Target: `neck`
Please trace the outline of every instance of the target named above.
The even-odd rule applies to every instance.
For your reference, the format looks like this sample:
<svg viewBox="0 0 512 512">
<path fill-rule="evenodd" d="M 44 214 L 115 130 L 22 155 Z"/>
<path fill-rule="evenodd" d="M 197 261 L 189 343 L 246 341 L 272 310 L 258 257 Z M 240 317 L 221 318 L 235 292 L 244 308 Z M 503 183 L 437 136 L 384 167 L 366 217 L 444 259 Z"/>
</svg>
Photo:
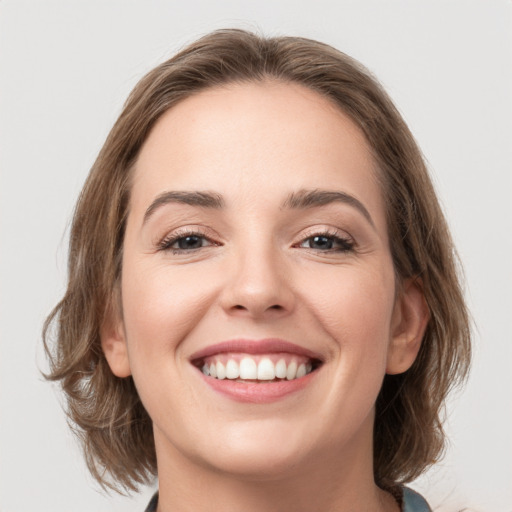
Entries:
<svg viewBox="0 0 512 512">
<path fill-rule="evenodd" d="M 220 512 L 281 512 L 288 509 L 297 512 L 310 512 L 315 509 L 324 512 L 358 512 L 365 510 L 376 512 L 399 512 L 398 505 L 392 496 L 375 485 L 374 481 L 371 449 L 361 455 L 360 449 L 354 453 L 324 453 L 312 460 L 305 461 L 283 472 L 248 475 L 222 471 L 200 462 L 191 459 L 169 445 L 156 431 L 155 438 L 157 449 L 159 484 L 159 499 L 158 512 L 200 512 L 214 509 Z"/>
</svg>

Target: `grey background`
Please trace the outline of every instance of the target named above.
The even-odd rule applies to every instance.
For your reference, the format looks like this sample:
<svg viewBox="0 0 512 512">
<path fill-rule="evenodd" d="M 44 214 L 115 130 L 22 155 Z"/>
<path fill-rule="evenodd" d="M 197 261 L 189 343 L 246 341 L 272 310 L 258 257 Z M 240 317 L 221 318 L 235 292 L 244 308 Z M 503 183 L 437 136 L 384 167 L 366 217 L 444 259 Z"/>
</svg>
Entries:
<svg viewBox="0 0 512 512">
<path fill-rule="evenodd" d="M 152 489 L 132 498 L 101 495 L 87 474 L 79 450 L 67 426 L 57 390 L 43 381 L 37 369 L 46 367 L 39 340 L 42 321 L 64 291 L 68 225 L 74 203 L 82 183 L 127 94 L 143 74 L 194 38 L 218 27 L 240 27 L 260 30 L 267 35 L 290 34 L 316 38 L 331 44 L 362 61 L 381 79 L 409 124 L 427 157 L 466 269 L 468 299 L 475 321 L 475 362 L 468 386 L 449 403 L 447 429 L 452 442 L 444 460 L 414 484 L 439 511 L 472 510 L 494 512 L 512 512 L 512 457 L 511 358 L 512 274 L 511 143 L 512 137 L 511 2 L 506 0 L 372 0 L 182 1 L 46 1 L 0 0 L 0 401 L 0 512 L 51 511 L 143 511 Z"/>
</svg>

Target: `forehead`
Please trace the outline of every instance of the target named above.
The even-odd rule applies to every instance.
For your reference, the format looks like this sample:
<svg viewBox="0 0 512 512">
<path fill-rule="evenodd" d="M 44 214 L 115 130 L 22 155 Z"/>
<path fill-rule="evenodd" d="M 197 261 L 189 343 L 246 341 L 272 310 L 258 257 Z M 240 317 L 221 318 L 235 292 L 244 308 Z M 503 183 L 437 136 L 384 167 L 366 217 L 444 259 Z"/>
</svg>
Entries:
<svg viewBox="0 0 512 512">
<path fill-rule="evenodd" d="M 157 194 L 165 190 L 202 190 L 211 189 L 234 196 L 259 191 L 269 199 L 285 188 L 338 188 L 381 206 L 380 190 L 376 178 L 376 166 L 366 139 L 354 122 L 329 100 L 301 85 L 277 82 L 233 84 L 207 89 L 186 99 L 165 113 L 158 121 L 141 149 L 135 169 L 132 200 L 147 203 Z"/>
</svg>

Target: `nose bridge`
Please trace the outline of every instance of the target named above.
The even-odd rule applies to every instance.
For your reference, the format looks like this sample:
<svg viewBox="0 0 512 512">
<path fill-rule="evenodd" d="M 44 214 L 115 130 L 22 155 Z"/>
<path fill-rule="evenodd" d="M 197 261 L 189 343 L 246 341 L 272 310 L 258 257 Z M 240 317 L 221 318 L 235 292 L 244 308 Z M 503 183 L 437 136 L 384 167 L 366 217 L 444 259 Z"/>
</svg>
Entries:
<svg viewBox="0 0 512 512">
<path fill-rule="evenodd" d="M 234 248 L 231 261 L 224 298 L 224 307 L 231 313 L 237 312 L 253 316 L 284 314 L 293 308 L 293 295 L 288 279 L 283 255 L 280 249 L 271 236 L 252 231 L 247 233 L 240 245 Z"/>
</svg>

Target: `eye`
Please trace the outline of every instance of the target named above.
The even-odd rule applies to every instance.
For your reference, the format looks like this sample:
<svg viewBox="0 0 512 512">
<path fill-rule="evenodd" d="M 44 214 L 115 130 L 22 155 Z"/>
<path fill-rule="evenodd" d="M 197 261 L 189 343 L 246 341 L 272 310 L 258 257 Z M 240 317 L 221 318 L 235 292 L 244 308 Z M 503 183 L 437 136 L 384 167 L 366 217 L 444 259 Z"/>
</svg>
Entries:
<svg viewBox="0 0 512 512">
<path fill-rule="evenodd" d="M 201 233 L 197 232 L 187 232 L 185 233 L 178 233 L 168 236 L 159 243 L 159 249 L 165 251 L 172 251 L 173 254 L 180 254 L 195 251 L 202 248 L 214 245 L 219 245 Z"/>
<path fill-rule="evenodd" d="M 354 250 L 354 243 L 352 240 L 328 233 L 318 233 L 303 240 L 298 246 L 302 248 L 306 248 L 324 252 L 349 252 Z"/>
</svg>

